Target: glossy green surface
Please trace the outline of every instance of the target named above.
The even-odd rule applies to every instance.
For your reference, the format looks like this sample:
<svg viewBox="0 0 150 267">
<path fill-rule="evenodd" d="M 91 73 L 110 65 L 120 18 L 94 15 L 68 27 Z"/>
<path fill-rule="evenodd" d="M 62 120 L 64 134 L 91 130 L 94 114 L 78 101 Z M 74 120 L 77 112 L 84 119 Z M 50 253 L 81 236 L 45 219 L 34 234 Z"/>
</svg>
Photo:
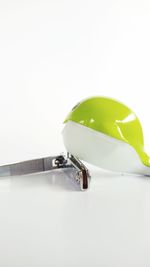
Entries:
<svg viewBox="0 0 150 267">
<path fill-rule="evenodd" d="M 74 107 L 67 117 L 65 121 L 71 120 L 85 126 L 125 142 L 131 145 L 136 151 L 139 155 L 142 161 L 145 165 L 150 166 L 150 159 L 148 155 L 144 151 L 144 142 L 142 128 L 139 120 L 133 111 L 123 104 L 115 100 L 109 98 L 103 97 L 93 97 L 82 101 Z"/>
</svg>

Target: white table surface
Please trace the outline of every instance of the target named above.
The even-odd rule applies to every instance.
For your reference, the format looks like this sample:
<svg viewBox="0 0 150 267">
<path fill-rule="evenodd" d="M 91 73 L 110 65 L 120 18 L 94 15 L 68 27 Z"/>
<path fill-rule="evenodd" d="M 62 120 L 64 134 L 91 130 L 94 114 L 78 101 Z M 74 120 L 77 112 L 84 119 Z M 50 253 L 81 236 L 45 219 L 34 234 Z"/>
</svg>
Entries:
<svg viewBox="0 0 150 267">
<path fill-rule="evenodd" d="M 98 170 L 92 170 L 92 177 L 91 186 L 89 190 L 85 192 L 76 191 L 72 182 L 61 171 L 57 171 L 43 174 L 5 178 L 0 178 L 0 267 L 10 266 L 20 267 L 33 266 L 46 267 L 50 266 L 57 267 L 65 266 L 100 267 L 98 266 L 119 267 L 134 266 L 138 267 L 145 266 L 150 266 L 150 258 L 149 254 L 150 240 L 150 179 L 142 177 L 132 176 L 122 176 L 105 172 Z"/>
</svg>

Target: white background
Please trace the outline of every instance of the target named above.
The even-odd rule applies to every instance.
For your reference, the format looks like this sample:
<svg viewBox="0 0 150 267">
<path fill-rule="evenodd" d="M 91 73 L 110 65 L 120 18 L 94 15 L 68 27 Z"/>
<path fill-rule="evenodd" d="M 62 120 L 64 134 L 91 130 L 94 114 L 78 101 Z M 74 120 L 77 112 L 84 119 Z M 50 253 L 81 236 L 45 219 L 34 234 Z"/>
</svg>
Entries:
<svg viewBox="0 0 150 267">
<path fill-rule="evenodd" d="M 0 148 L 0 163 L 4 164 L 27 159 L 56 154 L 64 150 L 61 134 L 63 120 L 72 107 L 80 100 L 89 96 L 98 95 L 103 95 L 115 98 L 125 103 L 135 111 L 141 120 L 145 135 L 145 149 L 150 152 L 150 122 L 149 118 L 150 110 L 149 102 L 150 80 L 150 1 L 142 0 L 105 1 L 71 0 L 40 0 L 34 1 L 0 0 Z M 75 266 L 90 267 L 131 267 L 145 267 L 150 266 L 149 248 L 150 244 L 150 180 L 142 177 L 116 175 L 93 168 L 91 188 L 88 192 L 77 192 L 62 173 L 49 173 L 23 177 L 5 178 L 0 178 L 0 267 L 45 267 L 49 266 L 56 267 L 62 266 L 69 267 Z"/>
</svg>

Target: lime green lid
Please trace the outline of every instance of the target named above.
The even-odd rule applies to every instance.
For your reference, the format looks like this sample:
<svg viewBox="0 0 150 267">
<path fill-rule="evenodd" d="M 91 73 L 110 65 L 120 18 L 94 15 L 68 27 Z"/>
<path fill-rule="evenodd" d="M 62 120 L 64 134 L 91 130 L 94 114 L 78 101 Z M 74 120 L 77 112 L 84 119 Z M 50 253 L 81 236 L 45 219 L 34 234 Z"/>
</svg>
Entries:
<svg viewBox="0 0 150 267">
<path fill-rule="evenodd" d="M 131 145 L 136 151 L 145 165 L 150 166 L 150 160 L 149 156 L 145 153 L 144 148 L 144 142 L 142 128 L 139 120 L 133 111 L 123 104 L 117 101 L 110 98 L 104 97 L 92 97 L 82 101 L 74 107 L 67 117 L 65 121 L 66 122 L 70 120 L 90 128 L 125 142 Z"/>
</svg>

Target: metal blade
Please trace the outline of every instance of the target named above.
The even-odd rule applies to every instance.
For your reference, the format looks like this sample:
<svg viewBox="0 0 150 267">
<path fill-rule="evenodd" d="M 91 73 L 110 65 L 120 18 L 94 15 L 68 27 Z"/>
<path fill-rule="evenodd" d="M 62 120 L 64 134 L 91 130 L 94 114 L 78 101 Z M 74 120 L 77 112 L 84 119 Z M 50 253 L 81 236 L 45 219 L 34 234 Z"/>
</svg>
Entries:
<svg viewBox="0 0 150 267">
<path fill-rule="evenodd" d="M 68 159 L 69 159 L 71 163 L 77 171 L 76 178 L 76 180 L 80 185 L 81 190 L 85 190 L 89 188 L 89 184 L 91 177 L 89 172 L 85 165 L 76 157 L 68 153 Z"/>
</svg>

